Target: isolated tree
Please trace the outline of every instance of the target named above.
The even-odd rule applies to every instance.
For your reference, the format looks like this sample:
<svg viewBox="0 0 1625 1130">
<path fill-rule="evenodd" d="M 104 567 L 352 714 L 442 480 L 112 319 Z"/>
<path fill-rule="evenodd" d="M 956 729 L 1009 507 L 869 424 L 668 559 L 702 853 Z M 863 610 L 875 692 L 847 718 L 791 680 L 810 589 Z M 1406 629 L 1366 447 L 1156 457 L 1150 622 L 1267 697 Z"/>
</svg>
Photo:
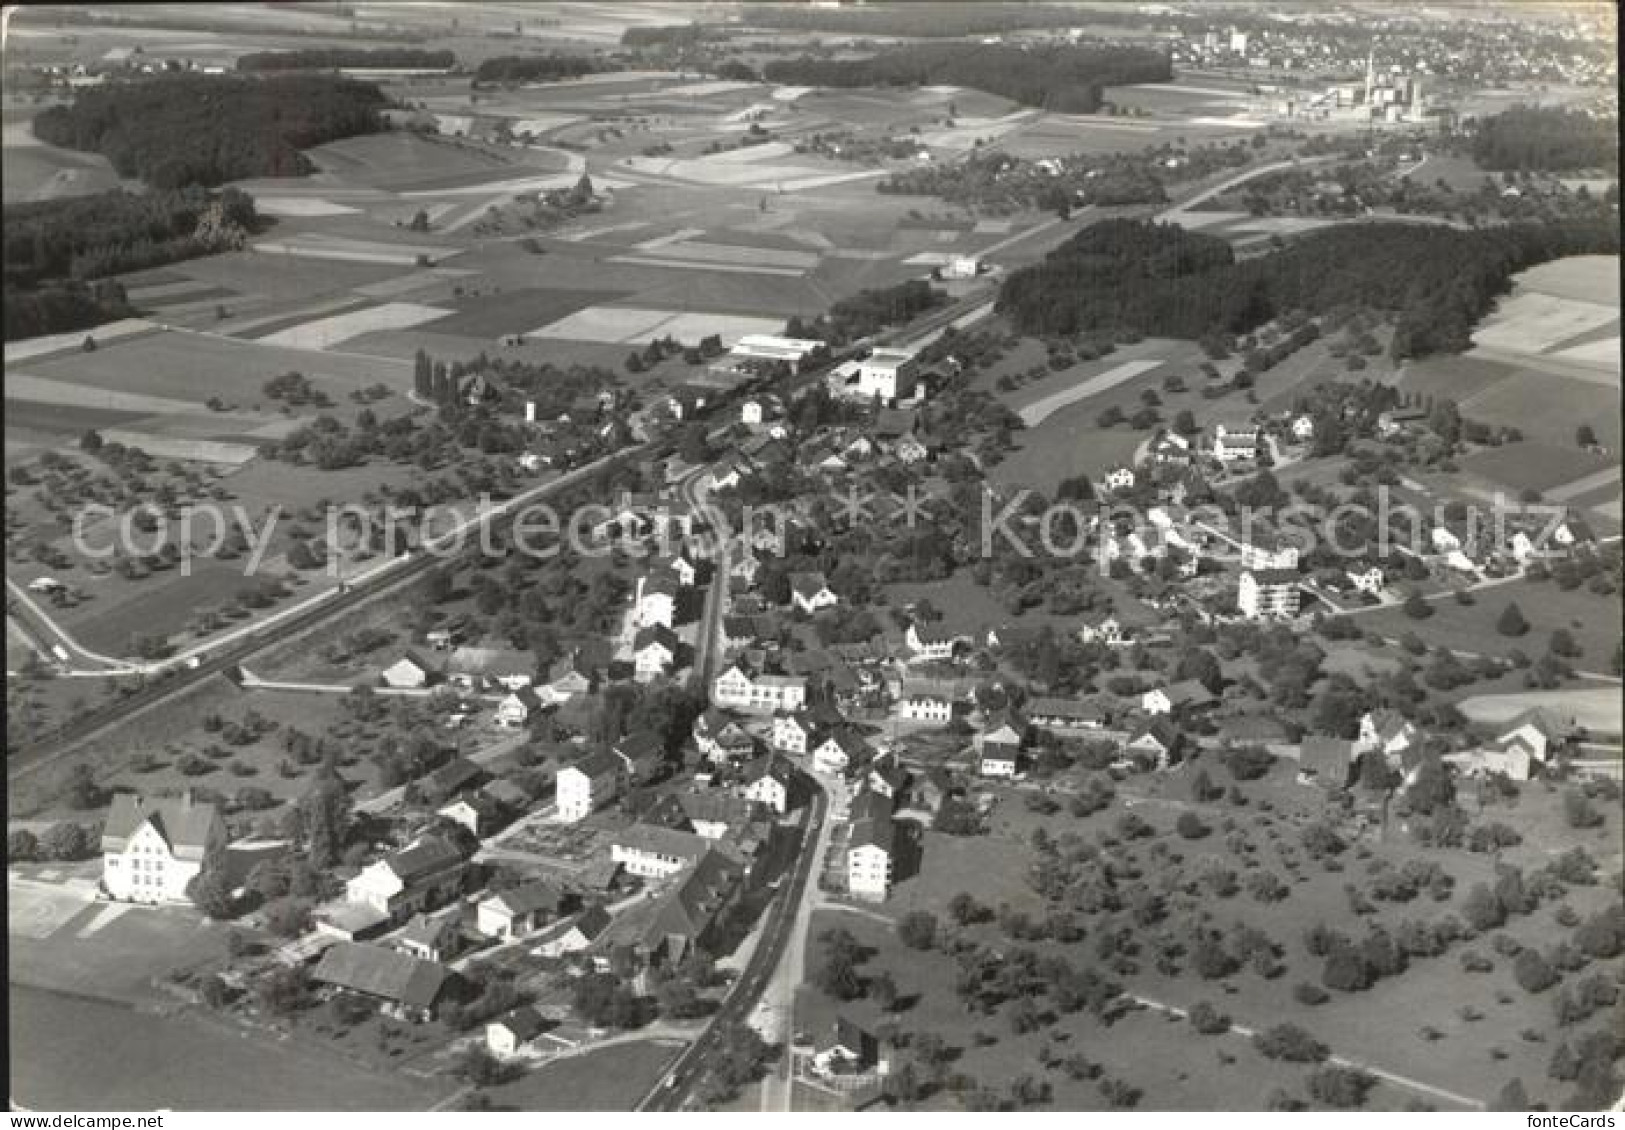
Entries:
<svg viewBox="0 0 1625 1130">
<path fill-rule="evenodd" d="M 898 923 L 897 932 L 900 940 L 911 949 L 926 950 L 931 948 L 935 939 L 937 925 L 935 915 L 922 911 L 914 911 L 905 915 Z"/>
<path fill-rule="evenodd" d="M 313 780 L 310 788 L 300 802 L 299 808 L 310 859 L 313 865 L 319 868 L 332 867 L 341 858 L 347 837 L 351 804 L 348 792 L 337 774 L 329 769 L 321 773 Z"/>
<path fill-rule="evenodd" d="M 1529 625 L 1516 602 L 1508 602 L 1498 619 L 1496 624 L 1497 630 L 1502 636 L 1515 637 L 1522 636 L 1528 632 Z"/>
<path fill-rule="evenodd" d="M 409 229 L 414 232 L 423 233 L 429 231 L 430 221 L 427 211 L 419 208 L 412 218 L 409 225 Z"/>
<path fill-rule="evenodd" d="M 1586 448 L 1597 446 L 1597 436 L 1591 424 L 1582 424 L 1577 427 L 1575 435 L 1575 441 L 1578 446 Z"/>
<path fill-rule="evenodd" d="M 1407 596 L 1403 606 L 1404 613 L 1411 619 L 1420 620 L 1430 617 L 1434 612 L 1434 608 L 1419 589 L 1412 589 Z"/>
</svg>

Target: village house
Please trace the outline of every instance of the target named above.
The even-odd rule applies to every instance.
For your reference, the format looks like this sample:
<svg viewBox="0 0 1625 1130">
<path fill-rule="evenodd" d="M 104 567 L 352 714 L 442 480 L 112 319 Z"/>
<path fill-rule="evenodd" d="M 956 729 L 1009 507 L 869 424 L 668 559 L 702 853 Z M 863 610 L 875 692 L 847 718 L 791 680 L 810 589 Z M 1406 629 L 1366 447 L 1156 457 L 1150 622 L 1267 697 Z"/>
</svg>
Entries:
<svg viewBox="0 0 1625 1130">
<path fill-rule="evenodd" d="M 757 713 L 799 709 L 806 701 L 806 679 L 799 676 L 752 675 L 742 664 L 735 662 L 714 680 L 712 698 L 715 705 Z"/>
<path fill-rule="evenodd" d="M 437 809 L 437 815 L 462 827 L 478 838 L 488 835 L 498 827 L 502 821 L 503 811 L 497 803 L 479 793 L 470 793 L 453 800 Z"/>
<path fill-rule="evenodd" d="M 1107 492 L 1113 492 L 1131 490 L 1136 484 L 1136 475 L 1132 468 L 1125 466 L 1119 466 L 1107 472 L 1104 476 L 1102 481 L 1104 488 Z"/>
<path fill-rule="evenodd" d="M 1286 541 L 1274 532 L 1260 530 L 1248 532 L 1239 544 L 1239 557 L 1241 568 L 1248 570 L 1269 570 L 1274 569 L 1297 570 L 1300 556 L 1298 547 Z"/>
<path fill-rule="evenodd" d="M 448 910 L 435 914 L 421 912 L 415 915 L 391 942 L 393 947 L 401 952 L 426 961 L 441 963 L 451 960 L 465 947 L 460 927 L 461 907 L 453 907 Z"/>
<path fill-rule="evenodd" d="M 874 755 L 874 748 L 855 728 L 843 726 L 830 733 L 812 752 L 812 767 L 817 772 L 828 775 L 841 774 L 856 766 L 866 764 Z"/>
<path fill-rule="evenodd" d="M 1064 732 L 1101 729 L 1105 722 L 1105 712 L 1098 704 L 1075 699 L 1055 697 L 1038 697 L 1028 701 L 1024 709 L 1031 724 L 1049 730 Z"/>
<path fill-rule="evenodd" d="M 669 627 L 655 624 L 636 631 L 633 643 L 634 671 L 637 680 L 646 682 L 668 673 L 676 662 L 679 640 Z"/>
<path fill-rule="evenodd" d="M 451 681 L 463 689 L 476 690 L 500 687 L 511 691 L 530 686 L 534 680 L 537 659 L 529 652 L 509 648 L 465 647 L 453 650 L 447 662 L 447 674 Z"/>
<path fill-rule="evenodd" d="M 129 902 L 153 903 L 186 901 L 189 882 L 200 873 L 207 858 L 225 847 L 228 832 L 214 804 L 196 801 L 190 790 L 179 798 L 150 798 L 123 792 L 115 794 L 103 828 L 101 844 L 103 859 L 101 885 L 112 899 Z"/>
<path fill-rule="evenodd" d="M 804 710 L 781 712 L 774 717 L 771 744 L 775 749 L 794 754 L 804 754 L 815 745 L 822 728 L 812 713 Z"/>
<path fill-rule="evenodd" d="M 1353 742 L 1343 739 L 1321 736 L 1305 737 L 1300 748 L 1299 777 L 1305 779 L 1311 779 L 1328 790 L 1334 791 L 1347 788 L 1355 782 L 1358 760 L 1358 756 Z"/>
<path fill-rule="evenodd" d="M 1155 688 L 1141 696 L 1141 708 L 1149 715 L 1165 715 L 1173 713 L 1184 713 L 1210 707 L 1217 701 L 1214 695 L 1199 681 L 1193 679 L 1177 682 L 1165 688 Z"/>
<path fill-rule="evenodd" d="M 464 791 L 473 788 L 485 779 L 487 771 L 467 757 L 453 757 L 419 780 L 418 786 L 423 796 L 433 803 L 445 802 Z"/>
<path fill-rule="evenodd" d="M 1125 641 L 1123 630 L 1118 620 L 1109 614 L 1101 616 L 1085 616 L 1079 624 L 1077 634 L 1080 641 L 1084 643 L 1099 643 L 1113 647 L 1121 646 Z"/>
<path fill-rule="evenodd" d="M 1212 454 L 1214 458 L 1223 463 L 1256 459 L 1261 441 L 1261 433 L 1256 425 L 1249 423 L 1228 423 L 1220 421 L 1213 426 Z"/>
<path fill-rule="evenodd" d="M 743 793 L 745 798 L 781 816 L 789 812 L 794 798 L 795 771 L 793 766 L 783 758 L 774 753 L 760 759 L 747 768 Z"/>
<path fill-rule="evenodd" d="M 947 699 L 939 696 L 924 694 L 915 694 L 904 697 L 898 704 L 899 717 L 908 721 L 944 725 L 950 721 L 953 715 L 953 703 Z"/>
<path fill-rule="evenodd" d="M 749 758 L 755 750 L 755 741 L 747 730 L 727 712 L 712 705 L 697 717 L 693 726 L 692 734 L 696 747 L 703 756 L 713 763 L 724 764 Z"/>
<path fill-rule="evenodd" d="M 1395 709 L 1383 708 L 1362 715 L 1357 743 L 1359 752 L 1374 751 L 1385 757 L 1391 765 L 1396 764 L 1407 752 L 1420 747 L 1422 740 L 1421 731 Z"/>
<path fill-rule="evenodd" d="M 666 755 L 664 740 L 655 732 L 644 728 L 621 737 L 610 749 L 620 759 L 630 782 L 639 784 L 651 782 L 664 772 Z"/>
<path fill-rule="evenodd" d="M 570 919 L 558 922 L 547 928 L 533 940 L 531 952 L 537 956 L 555 958 L 570 954 L 579 953 L 595 944 L 605 934 L 613 919 L 601 905 L 594 904 Z"/>
<path fill-rule="evenodd" d="M 1007 779 L 1016 776 L 1019 769 L 1022 734 L 1017 724 L 1010 720 L 998 720 L 977 734 L 973 740 L 980 776 Z"/>
<path fill-rule="evenodd" d="M 888 896 L 893 876 L 893 858 L 895 847 L 895 828 L 890 815 L 877 815 L 855 819 L 852 825 L 847 852 L 847 871 L 848 893 L 862 899 L 883 900 Z"/>
<path fill-rule="evenodd" d="M 488 896 L 478 903 L 476 910 L 476 927 L 482 935 L 502 941 L 513 941 L 538 929 L 559 915 L 565 904 L 565 897 L 560 889 L 550 882 L 533 881 Z"/>
<path fill-rule="evenodd" d="M 828 1077 L 835 1076 L 873 1075 L 884 1076 L 889 1074 L 889 1063 L 881 1054 L 879 1041 L 874 1035 L 844 1015 L 836 1018 L 831 1035 L 816 1045 L 811 1061 L 811 1070 L 816 1074 Z"/>
<path fill-rule="evenodd" d="M 913 397 L 915 391 L 920 365 L 914 354 L 906 350 L 887 348 L 876 348 L 858 363 L 853 384 L 844 387 L 845 394 L 866 400 L 877 398 L 884 404 Z"/>
<path fill-rule="evenodd" d="M 548 1024 L 534 1007 L 522 1006 L 487 1024 L 486 1029 L 486 1048 L 494 1055 L 502 1059 L 513 1059 L 530 1051 L 534 1042 L 548 1029 Z"/>
<path fill-rule="evenodd" d="M 822 609 L 839 603 L 839 597 L 830 589 L 822 572 L 801 572 L 790 575 L 791 600 L 794 607 L 810 615 Z"/>
<path fill-rule="evenodd" d="M 1289 429 L 1294 440 L 1300 443 L 1306 443 L 1313 439 L 1315 431 L 1313 418 L 1306 414 L 1300 414 L 1291 421 Z"/>
<path fill-rule="evenodd" d="M 610 750 L 596 750 L 559 769 L 556 780 L 556 793 L 559 816 L 567 822 L 579 821 L 618 798 L 625 790 L 629 776 L 625 762 Z"/>
<path fill-rule="evenodd" d="M 905 634 L 905 642 L 911 652 L 910 662 L 946 661 L 953 659 L 956 649 L 963 644 L 969 644 L 971 637 L 940 626 L 920 623 L 916 621 L 910 624 Z"/>
<path fill-rule="evenodd" d="M 407 651 L 395 662 L 381 672 L 380 677 L 385 686 L 395 689 L 419 689 L 427 686 L 439 673 L 439 665 L 413 651 Z"/>
<path fill-rule="evenodd" d="M 346 883 L 346 901 L 368 907 L 397 923 L 407 921 L 413 914 L 441 906 L 460 895 L 468 867 L 462 852 L 448 840 L 430 835 L 366 867 Z"/>
<path fill-rule="evenodd" d="M 679 584 L 676 578 L 667 573 L 639 577 L 636 599 L 636 625 L 641 628 L 658 626 L 670 629 L 673 623 Z"/>
<path fill-rule="evenodd" d="M 1147 719 L 1133 731 L 1123 746 L 1125 752 L 1151 761 L 1157 769 L 1166 769 L 1179 760 L 1183 741 L 1182 735 L 1165 716 Z"/>
<path fill-rule="evenodd" d="M 666 878 L 691 865 L 710 850 L 709 840 L 699 834 L 640 821 L 617 832 L 611 842 L 611 859 L 624 867 L 629 874 L 656 879 Z"/>
<path fill-rule="evenodd" d="M 1147 454 L 1152 461 L 1160 464 L 1180 466 L 1189 464 L 1193 456 L 1191 441 L 1187 437 L 1176 432 L 1165 430 L 1158 434 L 1149 445 Z"/>
<path fill-rule="evenodd" d="M 511 729 L 522 728 L 543 709 L 543 703 L 536 691 L 527 686 L 508 693 L 497 706 L 494 719 L 498 726 Z"/>
<path fill-rule="evenodd" d="M 1346 571 L 1345 574 L 1351 587 L 1358 592 L 1380 597 L 1385 587 L 1386 579 L 1382 568 L 1376 564 L 1362 569 Z"/>
<path fill-rule="evenodd" d="M 416 1022 L 432 1020 L 456 976 L 444 966 L 376 945 L 342 941 L 326 948 L 311 974 L 311 980 L 328 994 L 343 992 L 377 1003 L 383 1013 L 394 1018 Z"/>
<path fill-rule="evenodd" d="M 1300 576 L 1295 569 L 1277 568 L 1243 571 L 1238 581 L 1237 608 L 1248 619 L 1290 619 L 1298 614 L 1301 597 Z"/>
<path fill-rule="evenodd" d="M 888 753 L 877 757 L 871 762 L 864 782 L 866 789 L 895 803 L 898 801 L 909 780 L 909 775 L 894 752 Z"/>
<path fill-rule="evenodd" d="M 646 919 L 637 914 L 626 916 L 626 926 L 635 955 L 642 964 L 675 966 L 692 951 L 705 951 L 714 946 L 724 912 L 738 901 L 744 887 L 745 872 L 743 866 L 714 849 L 706 851 L 685 871 L 679 875 L 654 904 Z"/>
</svg>

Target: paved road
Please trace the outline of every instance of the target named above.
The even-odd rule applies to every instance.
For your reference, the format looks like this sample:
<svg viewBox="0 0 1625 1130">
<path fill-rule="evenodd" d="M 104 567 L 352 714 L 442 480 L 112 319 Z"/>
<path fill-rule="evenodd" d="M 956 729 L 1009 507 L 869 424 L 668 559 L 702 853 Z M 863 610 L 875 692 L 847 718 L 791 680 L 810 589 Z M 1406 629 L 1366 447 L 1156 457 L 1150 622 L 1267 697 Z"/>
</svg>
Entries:
<svg viewBox="0 0 1625 1130">
<path fill-rule="evenodd" d="M 1252 179 L 1283 170 L 1311 166 L 1340 158 L 1333 156 L 1299 158 L 1276 162 L 1247 169 L 1191 196 L 1156 216 L 1156 220 L 1161 223 L 1178 222 L 1184 214 L 1210 199 Z"/>
<path fill-rule="evenodd" d="M 797 913 L 818 863 L 818 848 L 828 811 L 827 799 L 820 790 L 812 800 L 795 869 L 783 880 L 779 894 L 768 911 L 769 919 L 753 955 L 708 1026 L 662 1079 L 636 1107 L 637 1111 L 677 1111 L 683 1108 L 706 1073 L 707 1059 L 718 1050 L 731 1027 L 746 1022 L 777 967 L 797 921 Z"/>
</svg>

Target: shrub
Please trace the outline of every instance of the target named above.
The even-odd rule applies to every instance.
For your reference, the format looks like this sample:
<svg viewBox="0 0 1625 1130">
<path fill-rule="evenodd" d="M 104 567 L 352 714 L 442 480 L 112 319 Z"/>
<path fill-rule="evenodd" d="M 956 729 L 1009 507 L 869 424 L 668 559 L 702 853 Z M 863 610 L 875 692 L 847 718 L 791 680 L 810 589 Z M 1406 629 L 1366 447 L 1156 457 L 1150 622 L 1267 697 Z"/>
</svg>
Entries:
<svg viewBox="0 0 1625 1130">
<path fill-rule="evenodd" d="M 1189 1010 L 1188 1019 L 1197 1032 L 1204 1035 L 1215 1035 L 1229 1030 L 1231 1023 L 1230 1017 L 1221 1012 L 1210 1003 L 1200 1001 Z"/>
<path fill-rule="evenodd" d="M 1293 994 L 1294 999 L 1303 1005 L 1316 1006 L 1324 1003 L 1330 998 L 1324 989 L 1310 982 L 1301 982 L 1294 987 Z"/>
<path fill-rule="evenodd" d="M 1519 953 L 1514 962 L 1514 975 L 1520 986 L 1528 993 L 1537 994 L 1549 988 L 1559 980 L 1559 974 L 1537 950 L 1528 948 Z"/>
<path fill-rule="evenodd" d="M 1306 1063 L 1323 1061 L 1329 1053 L 1329 1049 L 1304 1029 L 1291 1023 L 1283 1023 L 1272 1027 L 1255 1035 L 1253 1042 L 1258 1051 L 1268 1058 L 1294 1062 Z"/>
<path fill-rule="evenodd" d="M 1189 812 L 1183 812 L 1176 821 L 1176 830 L 1181 837 L 1190 840 L 1195 840 L 1207 836 L 1210 830 L 1196 814 Z"/>
<path fill-rule="evenodd" d="M 1310 1076 L 1307 1088 L 1312 1098 L 1328 1106 L 1341 1109 L 1354 1109 L 1363 1105 L 1367 1094 L 1375 1082 L 1374 1077 L 1361 1070 L 1338 1066 L 1327 1066 L 1316 1069 Z"/>
</svg>

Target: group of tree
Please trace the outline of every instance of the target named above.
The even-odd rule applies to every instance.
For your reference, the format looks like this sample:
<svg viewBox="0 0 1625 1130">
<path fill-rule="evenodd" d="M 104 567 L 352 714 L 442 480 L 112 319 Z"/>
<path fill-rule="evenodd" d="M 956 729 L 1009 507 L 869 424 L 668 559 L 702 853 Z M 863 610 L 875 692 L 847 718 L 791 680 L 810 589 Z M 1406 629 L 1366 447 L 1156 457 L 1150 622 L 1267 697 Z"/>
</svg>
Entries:
<svg viewBox="0 0 1625 1130">
<path fill-rule="evenodd" d="M 997 307 L 1024 333 L 1067 335 L 1104 329 L 1199 340 L 1215 334 L 1241 335 L 1294 310 L 1313 317 L 1341 307 L 1366 307 L 1395 317 L 1391 351 L 1397 359 L 1466 348 L 1471 330 L 1516 272 L 1541 262 L 1574 254 L 1616 254 L 1620 239 L 1617 219 L 1510 225 L 1488 232 L 1467 232 L 1441 227 L 1378 223 L 1340 226 L 1311 233 L 1271 253 L 1238 262 L 1225 240 L 1145 221 L 1113 220 L 1089 226 L 1034 265 L 1014 272 L 1001 289 Z"/>
<path fill-rule="evenodd" d="M 243 72 L 352 69 L 450 69 L 457 62 L 454 53 L 448 49 L 431 49 L 402 46 L 373 48 L 341 47 L 306 48 L 280 51 L 247 53 L 237 59 L 236 69 Z"/>
<path fill-rule="evenodd" d="M 604 59 L 594 57 L 551 53 L 537 56 L 499 56 L 483 60 L 476 69 L 472 83 L 474 88 L 495 85 L 515 85 L 523 83 L 544 83 L 577 78 L 590 74 L 612 69 Z"/>
<path fill-rule="evenodd" d="M 837 347 L 853 340 L 871 335 L 889 326 L 904 324 L 947 301 L 946 292 L 931 287 L 925 280 L 914 279 L 893 286 L 864 290 L 835 302 L 828 312 L 809 322 L 797 317 L 791 318 L 786 327 L 786 336 L 817 339 Z"/>
<path fill-rule="evenodd" d="M 232 187 L 215 194 L 196 186 L 136 194 L 117 189 L 89 196 L 16 204 L 6 209 L 4 219 L 5 336 L 7 340 L 85 328 L 133 313 L 122 285 L 104 277 L 239 247 L 259 223 L 251 197 Z"/>
<path fill-rule="evenodd" d="M 1557 107 L 1518 106 L 1480 120 L 1473 133 L 1469 151 L 1479 166 L 1491 170 L 1558 172 L 1591 169 L 1618 170 L 1618 118 L 1592 115 L 1584 111 Z"/>
<path fill-rule="evenodd" d="M 862 58 L 822 58 L 809 55 L 767 62 L 762 72 L 767 82 L 830 87 L 958 85 L 1004 97 L 1025 105 L 1058 112 L 1091 113 L 1101 108 L 1103 87 L 1118 85 L 1168 81 L 1172 76 L 1169 57 L 1163 52 L 1137 47 L 1060 45 L 1027 47 L 989 45 L 975 42 L 914 43 Z"/>
<path fill-rule="evenodd" d="M 1071 27 L 1077 24 L 1077 12 L 1064 6 L 983 0 L 973 5 L 923 7 L 896 4 L 855 7 L 835 7 L 771 4 L 746 6 L 741 17 L 742 26 L 805 31 L 821 31 L 860 35 L 912 37 L 951 37 L 989 34 L 1026 28 Z"/>
<path fill-rule="evenodd" d="M 375 84 L 329 74 L 212 75 L 187 73 L 108 83 L 82 91 L 71 104 L 47 108 L 33 120 L 34 134 L 46 143 L 103 154 L 122 176 L 140 179 L 154 189 L 169 189 L 192 185 L 213 186 L 241 178 L 300 176 L 314 168 L 302 150 L 325 143 L 386 128 L 381 112 L 386 100 Z"/>
</svg>

